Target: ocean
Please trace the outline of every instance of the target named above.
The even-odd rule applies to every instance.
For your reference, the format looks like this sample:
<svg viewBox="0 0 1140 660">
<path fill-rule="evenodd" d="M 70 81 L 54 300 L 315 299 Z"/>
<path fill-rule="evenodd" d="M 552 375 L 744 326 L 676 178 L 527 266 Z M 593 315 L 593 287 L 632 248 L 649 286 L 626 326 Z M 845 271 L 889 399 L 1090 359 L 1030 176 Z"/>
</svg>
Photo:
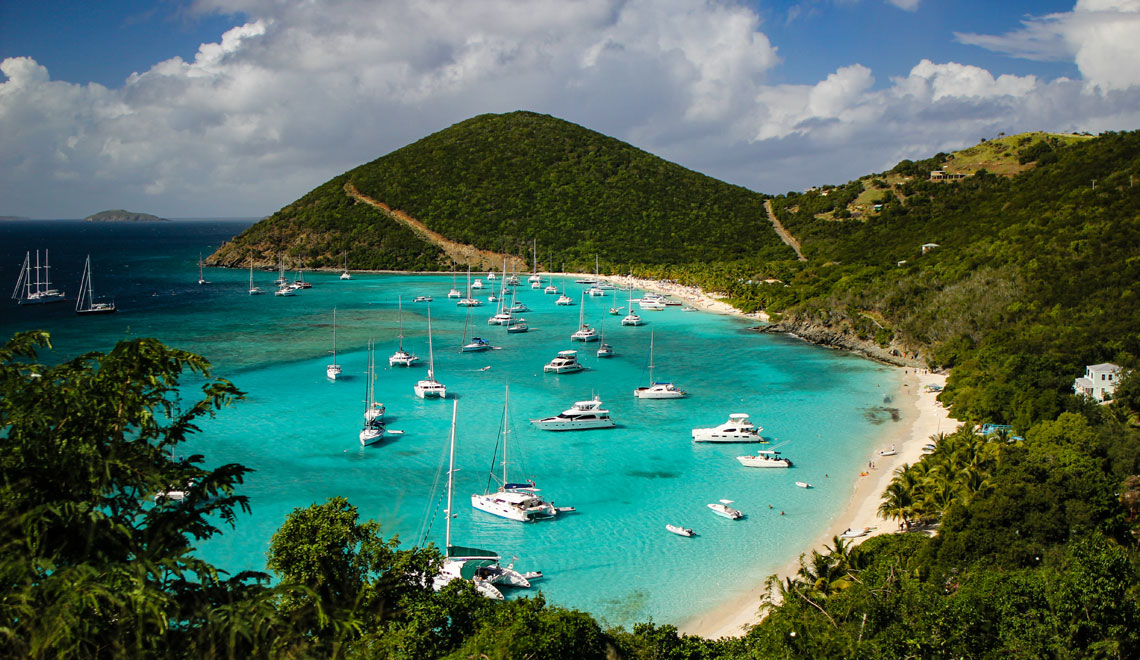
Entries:
<svg viewBox="0 0 1140 660">
<path fill-rule="evenodd" d="M 42 328 L 51 332 L 54 350 L 40 357 L 52 363 L 92 350 L 107 351 L 122 339 L 149 336 L 208 357 L 217 377 L 229 378 L 248 396 L 209 421 L 183 451 L 205 454 L 209 466 L 238 462 L 254 469 L 242 489 L 254 509 L 226 533 L 199 546 L 199 554 L 227 571 L 264 570 L 270 538 L 290 511 L 342 495 L 406 546 L 445 540 L 442 496 L 452 400 L 458 400 L 453 543 L 495 549 L 522 571 L 539 570 L 546 576 L 535 584 L 552 604 L 587 610 L 606 623 L 619 626 L 647 620 L 675 624 L 760 587 L 765 577 L 806 550 L 820 534 L 849 526 L 835 517 L 846 505 L 858 474 L 892 427 L 891 401 L 902 380 L 899 370 L 783 336 L 755 333 L 751 320 L 672 307 L 660 312 L 640 311 L 646 325 L 624 328 L 608 311 L 614 297 L 585 298 L 584 316 L 617 351 L 612 359 L 595 358 L 596 345 L 569 341 L 579 322 L 582 285 L 554 276 L 576 305 L 557 308 L 553 296 L 528 287 L 524 273 L 516 298 L 528 306 L 529 333 L 513 335 L 486 323 L 496 307 L 487 302 L 469 312 L 446 298 L 452 275 L 356 274 L 348 281 L 333 273 L 304 273 L 314 287 L 289 298 L 272 296 L 276 272 L 253 271 L 266 296 L 248 296 L 248 270 L 205 269 L 206 284 L 198 285 L 198 260 L 254 222 L 248 219 L 104 225 L 65 220 L 0 222 L 0 280 L 14 287 L 26 251 L 50 249 L 52 283 L 69 294 L 64 304 L 24 306 L 4 300 L 0 333 Z M 577 511 L 527 525 L 492 516 L 470 507 L 470 496 L 487 488 L 509 384 L 511 480 L 534 479 L 545 498 Z M 598 395 L 618 425 L 612 429 L 556 433 L 535 429 L 528 420 L 548 416 Z M 376 398 L 386 405 L 389 427 L 405 432 L 363 449 L 357 438 L 363 419 L 368 339 L 376 341 Z M 732 413 L 749 413 L 770 441 L 767 446 L 694 444 L 690 429 L 718 425 Z M 430 295 L 436 377 L 448 387 L 449 401 L 418 399 L 411 386 L 427 373 L 427 304 L 410 302 L 419 295 Z M 90 253 L 95 296 L 115 299 L 119 313 L 79 317 L 72 311 L 84 259 Z M 651 334 L 655 380 L 670 380 L 689 393 L 683 400 L 636 400 L 631 390 L 647 384 Z M 793 469 L 748 469 L 734 458 L 773 447 L 795 462 Z M 561 350 L 578 349 L 585 372 L 545 375 L 541 367 Z M 412 368 L 389 367 L 387 358 L 397 347 L 401 319 L 405 348 L 422 357 Z M 705 505 L 727 498 L 747 516 L 737 522 L 715 516 Z M 497 351 L 459 353 L 464 335 L 488 338 Z M 328 381 L 334 307 L 339 380 Z M 694 528 L 691 539 L 667 533 L 669 523 Z M 467 273 L 457 273 L 455 282 L 463 290 Z M 186 379 L 187 398 L 198 383 Z"/>
</svg>

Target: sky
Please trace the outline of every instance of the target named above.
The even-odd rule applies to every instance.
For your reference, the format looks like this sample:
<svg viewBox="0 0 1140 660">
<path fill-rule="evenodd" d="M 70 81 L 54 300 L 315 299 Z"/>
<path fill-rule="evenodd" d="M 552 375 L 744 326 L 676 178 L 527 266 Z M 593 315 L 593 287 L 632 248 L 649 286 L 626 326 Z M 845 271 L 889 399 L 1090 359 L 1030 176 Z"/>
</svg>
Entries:
<svg viewBox="0 0 1140 660">
<path fill-rule="evenodd" d="M 763 193 L 778 193 L 847 180 L 997 136 L 1035 130 L 1066 132 L 1140 129 L 1140 0 L 171 0 L 96 2 L 73 0 L 0 0 L 0 215 L 73 219 L 114 207 L 169 217 L 261 217 L 272 213 L 334 176 L 477 114 L 531 110 L 580 124 L 697 171 Z"/>
</svg>

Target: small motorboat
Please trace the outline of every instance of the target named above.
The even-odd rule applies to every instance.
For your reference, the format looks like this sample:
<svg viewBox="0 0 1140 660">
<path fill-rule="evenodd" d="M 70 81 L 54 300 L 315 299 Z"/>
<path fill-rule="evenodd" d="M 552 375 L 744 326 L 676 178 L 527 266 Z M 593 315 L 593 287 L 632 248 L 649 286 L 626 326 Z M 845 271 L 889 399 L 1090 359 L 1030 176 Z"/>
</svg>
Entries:
<svg viewBox="0 0 1140 660">
<path fill-rule="evenodd" d="M 894 444 L 888 449 L 881 450 L 877 453 L 881 456 L 893 456 L 897 454 Z"/>
<path fill-rule="evenodd" d="M 694 535 L 693 529 L 671 524 L 667 524 L 666 527 L 667 531 L 680 536 L 690 537 Z"/>
<path fill-rule="evenodd" d="M 433 298 L 430 296 L 418 296 L 414 298 L 413 302 L 417 303 L 426 302 L 432 302 Z"/>
<path fill-rule="evenodd" d="M 745 515 L 740 511 L 728 506 L 734 501 L 730 500 L 721 500 L 720 502 L 714 503 L 710 503 L 707 505 L 715 514 L 734 520 L 742 519 Z"/>
<path fill-rule="evenodd" d="M 801 488 L 808 489 L 812 488 L 813 487 L 811 483 L 801 481 L 797 481 L 796 480 L 795 485 Z"/>
<path fill-rule="evenodd" d="M 849 528 L 839 535 L 841 539 L 842 538 L 858 538 L 867 535 L 870 531 L 870 527 L 866 527 L 861 530 L 857 530 Z"/>
</svg>

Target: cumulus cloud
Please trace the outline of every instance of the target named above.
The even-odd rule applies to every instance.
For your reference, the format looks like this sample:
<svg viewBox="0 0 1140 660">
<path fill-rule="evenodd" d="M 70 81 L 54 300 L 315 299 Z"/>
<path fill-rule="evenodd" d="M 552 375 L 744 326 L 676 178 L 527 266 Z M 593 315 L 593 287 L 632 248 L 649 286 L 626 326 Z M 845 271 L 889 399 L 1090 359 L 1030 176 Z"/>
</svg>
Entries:
<svg viewBox="0 0 1140 660">
<path fill-rule="evenodd" d="M 997 131 L 1123 128 L 1138 124 L 1138 85 L 1116 77 L 1113 85 L 1002 75 L 964 64 L 921 60 L 907 75 L 878 86 L 870 68 L 851 62 L 814 84 L 771 84 L 766 78 L 782 62 L 754 9 L 724 1 L 656 0 L 491 0 L 460 4 L 445 0 L 330 0 L 320 3 L 281 3 L 268 0 L 198 0 L 197 10 L 249 17 L 211 43 L 203 44 L 192 59 L 172 58 L 132 75 L 117 88 L 52 80 L 48 69 L 24 56 L 0 62 L 0 212 L 37 216 L 82 216 L 98 208 L 135 208 L 164 215 L 258 215 L 272 212 L 330 177 L 475 114 L 525 109 L 549 113 L 602 132 L 712 176 L 767 192 L 846 178 L 968 143 Z"/>
<path fill-rule="evenodd" d="M 1023 21 L 1020 29 L 999 36 L 967 33 L 954 33 L 960 42 L 1019 57 L 1036 60 L 1071 60 L 1076 63 L 1085 81 L 1091 86 L 1107 90 L 1120 90 L 1140 84 L 1140 0 L 1078 0 L 1072 11 L 1030 18 Z"/>
</svg>

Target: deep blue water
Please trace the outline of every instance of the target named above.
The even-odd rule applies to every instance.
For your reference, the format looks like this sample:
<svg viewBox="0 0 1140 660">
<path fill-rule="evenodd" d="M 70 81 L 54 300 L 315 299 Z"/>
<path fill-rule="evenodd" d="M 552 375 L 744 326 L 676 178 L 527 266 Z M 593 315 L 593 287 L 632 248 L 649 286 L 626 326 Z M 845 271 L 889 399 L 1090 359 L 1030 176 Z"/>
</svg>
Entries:
<svg viewBox="0 0 1140 660">
<path fill-rule="evenodd" d="M 522 285 L 517 294 L 529 307 L 530 334 L 511 335 L 485 322 L 495 311 L 489 303 L 467 314 L 445 298 L 452 276 L 359 274 L 344 282 L 334 273 L 305 273 L 315 286 L 293 298 L 247 295 L 248 271 L 206 269 L 207 285 L 198 286 L 197 260 L 249 225 L 249 220 L 106 225 L 68 221 L 0 223 L 0 281 L 14 287 L 25 250 L 51 249 L 52 281 L 74 298 L 85 255 L 91 254 L 95 294 L 113 297 L 121 311 L 111 316 L 76 317 L 72 303 L 21 307 L 4 300 L 0 333 L 37 328 L 50 330 L 56 351 L 43 359 L 60 360 L 88 350 L 108 350 L 120 339 L 149 335 L 210 358 L 216 372 L 248 393 L 246 399 L 209 420 L 187 450 L 206 454 L 209 464 L 236 462 L 255 468 L 242 491 L 251 497 L 253 514 L 239 519 L 237 529 L 200 546 L 201 554 L 227 570 L 264 569 L 269 538 L 290 511 L 340 494 L 408 545 L 431 523 L 428 539 L 442 546 L 444 528 L 436 481 L 441 478 L 451 412 L 451 402 L 422 401 L 412 394 L 412 384 L 426 373 L 427 341 L 426 305 L 409 302 L 415 295 L 430 295 L 437 376 L 459 402 L 454 543 L 495 548 L 525 570 L 543 570 L 547 576 L 539 585 L 551 603 L 588 610 L 611 624 L 652 619 L 675 624 L 759 586 L 765 576 L 802 552 L 822 532 L 843 526 L 833 518 L 845 505 L 857 472 L 892 423 L 873 413 L 900 384 L 897 371 L 857 357 L 750 330 L 748 320 L 698 312 L 641 312 L 648 325 L 622 328 L 606 311 L 612 299 L 586 299 L 586 318 L 617 348 L 616 358 L 596 359 L 596 343 L 582 350 L 586 372 L 558 376 L 542 373 L 542 366 L 560 350 L 580 347 L 568 339 L 577 326 L 580 307 L 555 308 L 552 297 Z M 548 499 L 579 512 L 528 526 L 472 510 L 468 497 L 486 485 L 509 380 L 516 477 L 534 477 Z M 797 463 L 792 470 L 743 469 L 733 457 L 757 448 L 749 445 L 693 445 L 690 428 L 719 424 L 732 412 L 749 412 L 776 446 Z M 390 425 L 406 434 L 363 449 L 358 440 L 365 391 L 366 341 L 377 342 L 377 398 L 387 405 Z M 538 432 L 526 420 L 551 415 L 597 393 L 618 423 L 616 429 L 565 433 Z M 655 336 L 656 377 L 672 380 L 691 394 L 681 401 L 639 401 L 631 390 L 646 383 L 651 331 Z M 424 358 L 418 368 L 388 368 L 387 357 L 397 348 L 398 296 L 403 296 L 405 347 Z M 465 323 L 502 350 L 460 355 Z M 748 518 L 734 522 L 712 515 L 705 504 L 731 498 Z M 340 381 L 325 378 L 335 305 Z M 667 522 L 695 528 L 698 536 L 684 539 L 665 532 Z M 276 273 L 255 272 L 256 282 L 270 292 Z M 581 286 L 567 280 L 566 291 L 578 301 Z M 816 484 L 810 491 L 794 487 L 797 479 Z"/>
</svg>

